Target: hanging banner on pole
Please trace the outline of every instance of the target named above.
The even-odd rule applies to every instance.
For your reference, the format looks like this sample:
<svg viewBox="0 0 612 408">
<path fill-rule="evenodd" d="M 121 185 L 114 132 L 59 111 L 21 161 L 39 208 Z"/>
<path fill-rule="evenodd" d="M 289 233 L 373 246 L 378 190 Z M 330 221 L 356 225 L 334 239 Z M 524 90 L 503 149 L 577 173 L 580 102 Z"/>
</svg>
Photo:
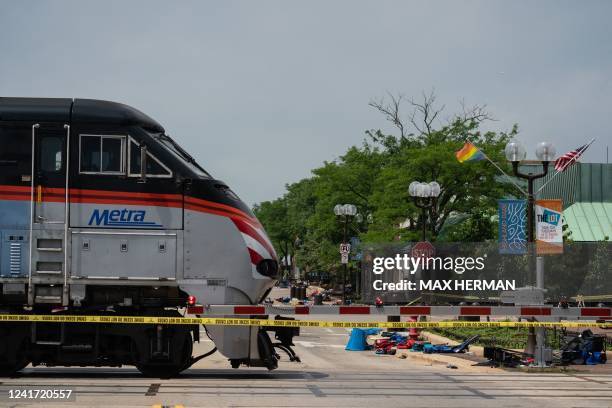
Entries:
<svg viewBox="0 0 612 408">
<path fill-rule="evenodd" d="M 499 230 L 498 238 L 499 246 L 499 254 L 524 254 L 527 252 L 526 233 L 526 200 L 508 199 L 498 200 Z"/>
<path fill-rule="evenodd" d="M 559 254 L 563 253 L 562 210 L 562 200 L 558 199 L 553 199 L 549 200 L 536 200 L 535 204 L 536 228 L 536 251 L 538 255 L 547 254 Z"/>
</svg>

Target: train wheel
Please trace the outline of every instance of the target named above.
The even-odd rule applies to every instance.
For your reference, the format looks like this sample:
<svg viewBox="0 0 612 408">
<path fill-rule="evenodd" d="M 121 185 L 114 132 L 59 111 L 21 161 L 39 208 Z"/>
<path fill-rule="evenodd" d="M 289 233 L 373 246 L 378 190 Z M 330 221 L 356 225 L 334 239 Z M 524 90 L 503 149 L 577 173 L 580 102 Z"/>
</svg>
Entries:
<svg viewBox="0 0 612 408">
<path fill-rule="evenodd" d="M 177 344 L 172 348 L 181 354 L 177 357 L 168 362 L 162 361 L 162 362 L 151 360 L 142 363 L 136 364 L 136 368 L 146 377 L 161 378 L 170 378 L 175 376 L 190 366 L 193 349 L 193 341 L 191 336 L 188 332 L 183 338 L 182 347 Z"/>
<path fill-rule="evenodd" d="M 11 336 L 4 337 L 2 348 L 3 349 L 4 361 L 0 361 L 0 377 L 8 377 L 15 374 L 27 366 L 30 362 L 27 356 L 25 339 L 20 345 L 18 340 L 12 339 Z M 16 343 L 12 342 L 16 341 Z"/>
<path fill-rule="evenodd" d="M 0 364 L 0 377 L 9 377 L 14 375 L 21 370 L 26 367 L 29 363 L 29 362 L 25 360 L 23 361 L 18 363 L 12 364 Z"/>
</svg>

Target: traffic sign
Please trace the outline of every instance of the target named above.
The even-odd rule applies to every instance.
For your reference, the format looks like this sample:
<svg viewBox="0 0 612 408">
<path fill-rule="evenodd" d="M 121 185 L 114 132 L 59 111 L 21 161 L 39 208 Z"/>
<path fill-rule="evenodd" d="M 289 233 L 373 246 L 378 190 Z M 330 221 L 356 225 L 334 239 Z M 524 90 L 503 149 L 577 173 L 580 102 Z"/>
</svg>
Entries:
<svg viewBox="0 0 612 408">
<path fill-rule="evenodd" d="M 426 241 L 422 241 L 417 243 L 412 247 L 411 254 L 413 258 L 430 258 L 435 256 L 435 248 L 430 242 Z"/>
<path fill-rule="evenodd" d="M 349 256 L 351 248 L 351 245 L 348 243 L 342 243 L 341 242 L 339 251 L 341 255 L 341 263 L 344 264 L 348 264 Z"/>
</svg>

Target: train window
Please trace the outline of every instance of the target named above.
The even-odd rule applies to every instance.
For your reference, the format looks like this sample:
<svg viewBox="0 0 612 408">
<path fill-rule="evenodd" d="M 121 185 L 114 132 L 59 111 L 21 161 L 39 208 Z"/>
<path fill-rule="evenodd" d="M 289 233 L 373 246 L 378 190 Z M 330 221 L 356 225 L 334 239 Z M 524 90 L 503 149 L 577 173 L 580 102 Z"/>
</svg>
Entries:
<svg viewBox="0 0 612 408">
<path fill-rule="evenodd" d="M 63 137 L 45 136 L 40 139 L 39 154 L 39 160 L 40 170 L 47 172 L 57 172 L 61 170 L 62 166 Z"/>
<path fill-rule="evenodd" d="M 81 136 L 80 143 L 80 168 L 81 172 L 100 172 L 100 163 L 101 141 L 100 137 L 92 136 Z"/>
<path fill-rule="evenodd" d="M 146 172 L 147 177 L 172 178 L 172 171 L 166 167 L 159 159 L 147 151 Z M 140 146 L 137 142 L 130 138 L 129 147 L 129 177 L 137 177 L 141 176 L 141 150 Z"/>
<path fill-rule="evenodd" d="M 3 125 L 0 121 L 0 166 L 23 166 L 25 169 L 29 169 L 31 164 L 30 160 L 31 154 L 31 127 L 18 127 L 14 125 Z"/>
<path fill-rule="evenodd" d="M 123 140 L 115 138 L 102 138 L 102 172 L 121 172 L 122 168 L 122 150 Z"/>
<path fill-rule="evenodd" d="M 149 133 L 155 140 L 159 141 L 162 146 L 174 156 L 182 162 L 194 172 L 198 175 L 207 178 L 212 178 L 194 159 L 169 136 L 163 133 Z"/>
<path fill-rule="evenodd" d="M 92 174 L 125 174 L 124 161 L 125 153 L 125 136 L 97 135 L 80 135 L 80 172 Z"/>
</svg>

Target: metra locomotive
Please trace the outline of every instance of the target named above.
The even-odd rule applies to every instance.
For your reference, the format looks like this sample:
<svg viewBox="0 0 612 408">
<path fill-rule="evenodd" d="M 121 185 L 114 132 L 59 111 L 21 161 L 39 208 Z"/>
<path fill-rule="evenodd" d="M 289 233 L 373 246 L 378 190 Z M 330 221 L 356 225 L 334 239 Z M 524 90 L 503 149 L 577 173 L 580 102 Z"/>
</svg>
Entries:
<svg viewBox="0 0 612 408">
<path fill-rule="evenodd" d="M 206 304 L 258 304 L 274 285 L 278 268 L 274 250 L 259 221 L 226 184 L 213 178 L 152 119 L 136 109 L 119 103 L 86 99 L 0 98 L 0 314 L 40 313 L 179 316 L 182 308 L 195 299 Z M 171 376 L 192 364 L 192 343 L 200 339 L 198 326 L 179 326 L 23 323 L 0 323 L 0 374 L 7 375 L 28 365 L 103 366 L 135 365 L 144 374 Z M 206 328 L 218 349 L 236 367 L 243 364 L 276 368 L 277 358 L 267 333 L 258 328 L 217 326 Z"/>
</svg>

